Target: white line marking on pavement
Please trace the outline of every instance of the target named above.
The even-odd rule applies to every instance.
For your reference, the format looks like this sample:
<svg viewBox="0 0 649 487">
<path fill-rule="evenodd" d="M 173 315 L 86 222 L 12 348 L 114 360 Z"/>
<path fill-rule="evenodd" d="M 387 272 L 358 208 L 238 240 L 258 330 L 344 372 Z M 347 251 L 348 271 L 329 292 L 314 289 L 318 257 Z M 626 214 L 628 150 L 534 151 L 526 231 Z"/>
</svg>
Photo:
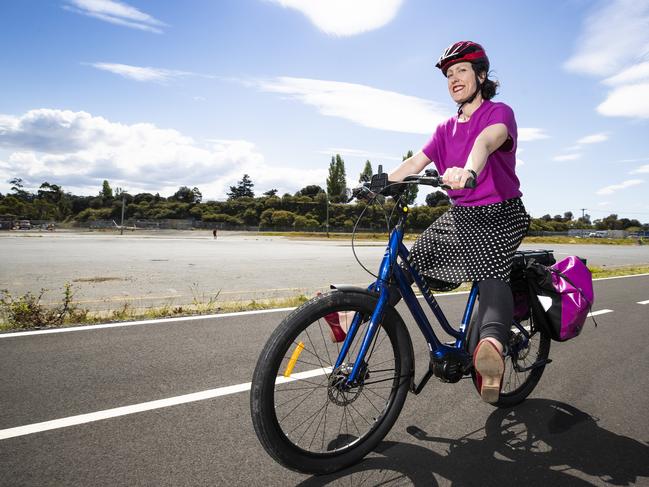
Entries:
<svg viewBox="0 0 649 487">
<path fill-rule="evenodd" d="M 161 324 L 174 322 L 191 321 L 216 318 L 224 318 L 249 315 L 293 311 L 296 307 L 282 308 L 228 313 L 221 314 L 200 315 L 184 317 L 166 318 L 150 320 L 144 320 L 128 322 L 120 322 L 94 325 L 78 326 L 21 332 L 7 333 L 0 333 L 0 339 L 36 335 L 94 330 L 152 324 Z M 638 274 L 634 275 L 593 279 L 594 281 L 649 276 L 649 274 Z M 469 291 L 459 291 L 435 295 L 436 300 L 442 297 L 469 294 Z M 423 299 L 422 295 L 417 298 Z"/>
<path fill-rule="evenodd" d="M 128 322 L 120 322 L 103 324 L 50 329 L 11 333 L 0 334 L 0 339 L 24 336 L 70 332 L 122 327 L 151 324 L 158 324 L 182 321 L 191 321 L 216 318 L 223 318 L 239 316 L 261 314 L 295 310 L 295 306 L 290 308 L 281 308 L 262 310 L 205 315 L 199 315 L 183 317 L 169 318 L 150 320 L 144 320 Z"/>
<path fill-rule="evenodd" d="M 644 304 L 649 304 L 649 300 L 647 300 L 643 301 L 637 302 L 637 304 L 646 305 Z"/>
<path fill-rule="evenodd" d="M 614 312 L 613 311 L 613 310 L 608 309 L 604 309 L 602 310 L 601 310 L 589 313 L 589 314 L 586 316 L 591 317 Z"/>
<path fill-rule="evenodd" d="M 116 417 L 198 401 L 244 392 L 250 390 L 251 382 L 236 385 L 223 387 L 174 397 L 121 407 L 85 414 L 6 429 L 0 430 L 0 440 L 83 424 Z M 280 384 L 318 376 L 331 372 L 332 368 L 328 367 L 297 373 L 288 378 L 281 376 L 277 378 L 276 383 Z"/>
<path fill-rule="evenodd" d="M 129 322 L 119 322 L 95 325 L 75 326 L 42 330 L 8 333 L 0 333 L 0 339 L 37 335 L 72 332 L 124 327 L 140 325 L 155 324 L 161 324 L 174 322 L 191 321 L 218 318 L 224 318 L 250 315 L 292 311 L 296 309 L 295 307 L 248 311 L 218 314 L 203 315 L 199 315 L 184 317 L 164 318 L 158 319 L 133 321 Z M 470 291 L 460 291 L 456 292 L 436 295 L 437 299 L 446 296 L 468 294 Z M 418 297 L 423 300 L 423 295 Z"/>
<path fill-rule="evenodd" d="M 649 276 L 649 273 L 645 273 L 643 274 L 639 274 L 620 276 L 609 277 L 599 278 L 593 279 L 593 281 L 609 280 L 620 279 L 638 277 L 642 277 Z"/>
</svg>

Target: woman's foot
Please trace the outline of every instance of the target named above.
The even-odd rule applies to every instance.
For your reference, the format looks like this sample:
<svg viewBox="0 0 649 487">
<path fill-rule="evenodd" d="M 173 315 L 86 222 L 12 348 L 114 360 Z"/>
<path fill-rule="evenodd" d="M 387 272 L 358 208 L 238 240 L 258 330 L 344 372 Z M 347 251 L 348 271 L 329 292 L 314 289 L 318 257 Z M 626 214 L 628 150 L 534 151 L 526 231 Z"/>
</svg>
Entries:
<svg viewBox="0 0 649 487">
<path fill-rule="evenodd" d="M 483 339 L 478 343 L 473 356 L 473 362 L 476 373 L 478 389 L 483 400 L 489 403 L 494 403 L 498 401 L 504 372 L 504 363 L 503 358 L 498 346 L 488 339 Z"/>
</svg>

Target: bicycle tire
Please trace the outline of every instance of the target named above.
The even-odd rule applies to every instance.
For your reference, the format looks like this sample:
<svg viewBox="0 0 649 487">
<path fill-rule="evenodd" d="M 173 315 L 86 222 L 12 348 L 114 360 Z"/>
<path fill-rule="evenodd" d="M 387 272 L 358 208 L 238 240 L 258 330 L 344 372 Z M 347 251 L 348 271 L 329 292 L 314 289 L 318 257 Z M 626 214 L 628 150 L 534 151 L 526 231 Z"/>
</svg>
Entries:
<svg viewBox="0 0 649 487">
<path fill-rule="evenodd" d="M 534 389 L 538 383 L 544 371 L 549 354 L 551 342 L 549 335 L 535 328 L 531 317 L 519 324 L 530 333 L 529 341 L 526 347 L 520 347 L 520 340 L 522 335 L 517 327 L 512 324 L 509 335 L 508 352 L 504 358 L 505 364 L 502 389 L 497 402 L 491 404 L 497 407 L 506 408 L 512 407 L 524 401 Z M 528 367 L 537 362 L 543 363 L 524 374 L 524 380 L 522 374 L 516 371 L 515 364 L 523 368 Z M 475 370 L 472 369 L 471 374 L 474 385 L 479 393 Z"/>
<path fill-rule="evenodd" d="M 309 350 L 308 359 L 319 354 L 320 338 L 326 349 L 328 343 L 322 328 L 322 320 L 330 313 L 344 311 L 356 311 L 361 313 L 367 323 L 377 303 L 377 298 L 366 293 L 349 291 L 333 291 L 308 301 L 285 318 L 271 335 L 258 360 L 252 379 L 250 404 L 252 420 L 259 441 L 270 456 L 287 468 L 308 474 L 326 474 L 342 469 L 359 461 L 377 445 L 391 429 L 403 406 L 413 372 L 413 357 L 411 340 L 402 319 L 392 307 L 388 307 L 370 353 L 366 357 L 369 361 L 359 391 L 350 391 L 348 396 L 338 393 L 332 383 L 338 377 L 333 370 L 322 367 L 324 379 L 305 381 L 304 394 L 289 386 L 298 382 L 281 382 L 281 372 L 299 337 L 307 335 L 305 350 Z M 316 361 L 296 364 L 301 366 L 324 365 L 332 367 L 338 354 L 323 355 Z M 385 371 L 376 367 L 370 360 L 379 360 L 389 355 L 387 367 L 393 359 L 394 369 L 384 380 L 382 375 Z M 313 414 L 297 412 L 297 408 L 307 401 L 316 403 Z M 360 326 L 348 355 L 355 356 L 355 345 L 364 337 L 364 326 Z M 286 396 L 294 396 L 301 401 L 285 415 Z M 376 417 L 366 417 L 358 410 L 367 406 L 364 401 L 373 405 Z M 385 403 L 369 395 L 368 385 L 379 384 L 373 393 L 381 396 Z M 291 421 L 294 414 L 298 414 L 294 431 L 289 431 L 284 421 Z M 303 418 L 311 422 L 297 439 L 304 423 L 298 423 Z M 367 431 L 361 432 L 356 421 L 368 423 Z M 328 423 L 334 426 L 331 440 L 326 432 Z M 383 392 L 377 393 L 379 386 L 390 391 L 386 398 Z M 308 334 L 309 327 L 317 323 L 319 328 L 312 327 L 313 336 Z M 327 421 L 327 413 L 336 418 L 335 422 Z M 358 433 L 350 432 L 350 424 L 354 425 Z M 337 421 L 340 421 L 337 436 L 334 430 Z M 312 434 L 311 442 L 307 447 L 306 442 Z M 345 432 L 343 432 L 343 421 L 345 417 Z M 360 398 L 364 400 L 354 404 Z"/>
</svg>

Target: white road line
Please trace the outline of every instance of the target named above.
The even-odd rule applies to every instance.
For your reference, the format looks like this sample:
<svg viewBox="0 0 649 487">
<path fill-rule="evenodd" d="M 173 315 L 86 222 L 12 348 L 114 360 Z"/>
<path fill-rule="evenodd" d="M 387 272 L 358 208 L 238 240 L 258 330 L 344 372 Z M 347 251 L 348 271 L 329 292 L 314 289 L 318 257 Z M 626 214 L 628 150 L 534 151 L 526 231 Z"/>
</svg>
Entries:
<svg viewBox="0 0 649 487">
<path fill-rule="evenodd" d="M 121 407 L 80 415 L 0 430 L 0 440 L 83 424 L 116 417 L 198 401 L 249 391 L 252 383 L 248 382 L 174 397 Z M 277 377 L 276 384 L 280 384 L 318 376 L 331 372 L 331 367 L 297 373 L 288 378 L 282 377 Z M 589 313 L 589 317 L 596 316 L 613 312 L 610 308 Z M 224 315 L 215 315 L 219 317 Z"/>
<path fill-rule="evenodd" d="M 131 414 L 209 399 L 248 391 L 251 387 L 251 382 L 229 386 L 158 400 L 85 414 L 0 430 L 0 440 L 12 438 L 51 430 L 63 428 Z M 280 384 L 318 376 L 331 372 L 331 367 L 312 370 L 294 374 L 290 378 L 278 377 L 275 383 Z"/>
<path fill-rule="evenodd" d="M 593 281 L 609 280 L 620 279 L 638 277 L 642 277 L 649 276 L 649 273 L 645 273 L 643 274 L 639 274 L 620 276 L 609 277 L 599 278 L 593 279 Z"/>
<path fill-rule="evenodd" d="M 589 314 L 586 316 L 591 317 L 614 312 L 613 311 L 613 310 L 608 309 L 604 309 L 602 310 L 601 310 L 589 313 Z"/>
<path fill-rule="evenodd" d="M 296 307 L 289 308 L 281 308 L 219 314 L 203 315 L 160 319 L 110 323 L 105 324 L 81 326 L 73 326 L 64 328 L 60 328 L 0 334 L 0 339 L 34 335 L 71 332 L 131 326 L 153 324 L 159 324 L 183 321 L 193 321 L 207 319 L 225 318 L 230 317 L 280 312 L 291 311 Z"/>
<path fill-rule="evenodd" d="M 37 335 L 60 333 L 94 330 L 152 324 L 161 324 L 175 322 L 203 320 L 203 319 L 224 318 L 260 314 L 293 311 L 296 307 L 282 308 L 229 313 L 168 318 L 127 322 L 120 322 L 94 325 L 78 326 L 21 332 L 7 333 L 0 333 L 0 339 Z M 593 279 L 595 281 L 649 276 L 649 274 L 637 274 L 635 275 Z M 464 295 L 469 293 L 469 291 L 459 291 L 435 295 L 436 299 L 448 296 Z M 422 295 L 417 298 L 423 299 Z"/>
<path fill-rule="evenodd" d="M 644 305 L 649 304 L 649 300 L 647 300 L 638 302 L 636 303 L 639 304 Z"/>
<path fill-rule="evenodd" d="M 297 307 L 288 307 L 286 308 L 278 308 L 263 310 L 248 311 L 218 314 L 187 316 L 189 317 L 178 317 L 126 322 L 121 322 L 93 325 L 77 326 L 20 332 L 0 333 L 0 339 L 37 335 L 94 330 L 153 324 L 161 324 L 174 322 L 191 321 L 220 318 L 224 318 L 241 316 L 282 312 L 293 311 Z M 460 292 L 446 293 L 435 296 L 438 299 L 445 296 L 468 294 L 470 291 L 458 291 Z M 420 295 L 418 299 L 424 299 Z"/>
</svg>

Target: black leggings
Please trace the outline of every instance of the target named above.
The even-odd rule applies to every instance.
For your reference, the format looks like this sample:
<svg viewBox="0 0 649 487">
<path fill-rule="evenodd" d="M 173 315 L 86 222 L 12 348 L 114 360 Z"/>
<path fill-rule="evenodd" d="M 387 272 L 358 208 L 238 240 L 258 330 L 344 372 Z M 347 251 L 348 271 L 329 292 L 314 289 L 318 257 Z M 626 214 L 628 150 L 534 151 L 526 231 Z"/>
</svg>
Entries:
<svg viewBox="0 0 649 487">
<path fill-rule="evenodd" d="M 472 353 L 480 339 L 491 337 L 496 339 L 502 344 L 504 349 L 506 349 L 509 331 L 513 318 L 513 297 L 509 284 L 503 281 L 491 278 L 479 282 L 479 301 L 478 310 L 469 337 L 469 351 Z"/>
</svg>

